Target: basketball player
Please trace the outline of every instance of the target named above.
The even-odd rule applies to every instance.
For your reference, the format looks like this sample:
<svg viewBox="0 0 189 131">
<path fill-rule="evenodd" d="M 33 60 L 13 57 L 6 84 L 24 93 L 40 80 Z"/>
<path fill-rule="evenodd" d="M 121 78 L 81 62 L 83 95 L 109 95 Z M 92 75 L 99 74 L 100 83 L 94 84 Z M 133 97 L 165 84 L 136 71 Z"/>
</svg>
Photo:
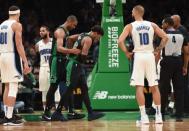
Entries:
<svg viewBox="0 0 189 131">
<path fill-rule="evenodd" d="M 160 94 L 159 92 L 158 85 L 158 81 L 157 77 L 156 68 L 155 58 L 154 54 L 158 54 L 158 53 L 165 45 L 167 41 L 167 37 L 166 33 L 162 30 L 154 23 L 147 21 L 143 20 L 144 10 L 144 8 L 140 5 L 138 5 L 133 8 L 132 13 L 133 18 L 134 17 L 135 21 L 125 26 L 125 27 L 119 38 L 118 42 L 120 47 L 124 52 L 129 60 L 131 58 L 134 52 L 134 65 L 130 83 L 131 86 L 136 86 L 136 98 L 139 105 L 140 112 L 141 114 L 141 118 L 140 120 L 141 124 L 147 124 L 149 123 L 149 119 L 146 113 L 145 106 L 145 100 L 143 91 L 144 85 L 144 78 L 146 77 L 148 81 L 149 86 L 151 89 L 153 97 L 154 102 L 156 106 L 155 124 L 156 123 L 162 123 L 161 106 Z M 131 35 L 133 40 L 134 48 L 133 53 L 128 52 L 127 48 L 125 46 L 124 41 L 128 35 Z M 154 50 L 153 46 L 153 42 L 154 34 L 155 33 L 161 38 L 162 38 L 160 45 Z"/>
<path fill-rule="evenodd" d="M 98 41 L 99 41 L 100 37 L 103 36 L 104 32 L 102 28 L 100 26 L 96 25 L 97 26 L 92 27 L 90 32 L 88 33 L 84 33 L 80 34 L 76 42 L 74 43 L 73 48 L 80 49 L 82 53 L 78 54 L 73 54 L 69 55 L 69 61 L 67 65 L 67 84 L 68 88 L 62 99 L 68 99 L 69 97 L 72 93 L 74 88 L 78 86 L 80 86 L 81 87 L 82 97 L 83 100 L 88 112 L 88 120 L 91 121 L 100 118 L 104 116 L 104 113 L 96 112 L 94 112 L 91 106 L 90 100 L 88 92 L 88 88 L 86 80 L 85 70 L 83 65 L 85 62 L 90 48 L 92 44 Z"/>
<path fill-rule="evenodd" d="M 46 107 L 44 113 L 42 117 L 45 120 L 60 121 L 64 121 L 68 120 L 63 116 L 63 114 L 61 113 L 64 102 L 61 98 L 61 100 L 56 110 L 52 115 L 52 117 L 51 118 L 50 111 L 52 105 L 55 91 L 57 90 L 59 84 L 63 86 L 66 82 L 66 68 L 67 54 L 76 54 L 80 53 L 80 50 L 78 49 L 70 49 L 66 48 L 66 40 L 69 35 L 69 31 L 75 28 L 78 22 L 76 17 L 72 15 L 69 15 L 65 23 L 57 28 L 54 33 L 54 37 L 53 42 L 51 54 L 52 56 L 52 60 L 50 61 L 51 65 L 50 82 L 50 87 L 47 93 L 46 100 Z M 78 114 L 73 114 L 76 115 Z"/>
<path fill-rule="evenodd" d="M 184 38 L 184 37 L 180 31 L 173 28 L 174 24 L 174 22 L 172 18 L 169 17 L 164 19 L 162 23 L 162 27 L 167 34 L 169 39 L 162 53 L 162 59 L 160 63 L 161 68 L 160 71 L 160 90 L 162 98 L 161 100 L 162 106 L 162 113 L 164 116 L 165 112 L 166 105 L 168 102 L 168 100 L 169 86 L 171 79 L 172 81 L 175 97 L 176 117 L 176 121 L 181 122 L 179 121 L 183 121 L 182 118 L 184 106 L 184 80 L 183 75 L 187 74 L 188 61 L 187 59 L 188 47 L 187 42 Z M 181 51 L 182 53 L 182 48 L 183 46 L 184 56 L 184 65 L 182 62 Z"/>
<path fill-rule="evenodd" d="M 22 42 L 22 26 L 20 22 L 19 21 L 20 13 L 20 9 L 16 6 L 11 6 L 9 9 L 9 19 L 3 22 L 0 26 L 0 70 L 2 79 L 2 83 L 5 83 L 5 88 L 3 101 L 5 106 L 5 118 L 4 125 L 18 125 L 22 124 L 22 121 L 18 120 L 16 120 L 13 116 L 13 110 L 15 103 L 16 98 L 18 89 L 18 82 L 22 82 L 23 80 L 23 72 L 26 74 L 30 72 L 31 70 L 29 66 L 28 65 L 28 61 L 27 61 L 24 49 Z M 22 68 L 22 61 L 23 63 L 23 71 Z"/>
<path fill-rule="evenodd" d="M 50 74 L 49 63 L 49 59 L 51 55 L 52 41 L 51 37 L 50 39 L 50 34 L 49 29 L 46 25 L 40 27 L 40 36 L 42 40 L 38 41 L 36 45 L 36 51 L 39 52 L 40 56 L 40 63 L 39 80 L 39 89 L 42 93 L 42 100 L 44 108 L 45 108 L 46 102 L 46 97 L 48 89 L 50 85 Z M 58 102 L 60 98 L 59 92 L 57 91 L 56 90 L 55 97 L 55 102 Z"/>
</svg>

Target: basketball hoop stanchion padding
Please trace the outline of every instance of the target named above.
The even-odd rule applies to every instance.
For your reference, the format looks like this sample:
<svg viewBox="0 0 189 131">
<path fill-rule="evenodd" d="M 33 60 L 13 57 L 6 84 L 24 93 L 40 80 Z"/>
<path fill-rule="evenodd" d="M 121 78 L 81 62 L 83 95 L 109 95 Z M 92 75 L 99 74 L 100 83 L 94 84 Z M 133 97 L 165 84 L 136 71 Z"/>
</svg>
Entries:
<svg viewBox="0 0 189 131">
<path fill-rule="evenodd" d="M 110 11 L 112 15 L 112 12 L 110 8 L 110 0 L 105 0 L 103 4 L 102 26 L 104 30 L 105 33 L 101 40 L 100 39 L 99 57 L 98 61 L 95 66 L 92 72 L 88 78 L 89 92 L 91 100 L 92 106 L 94 109 L 101 110 L 121 110 L 138 109 L 138 106 L 136 102 L 135 95 L 135 88 L 129 86 L 131 73 L 130 70 L 130 64 L 125 55 L 119 48 L 117 43 L 119 35 L 120 35 L 124 27 L 123 20 L 122 9 L 122 5 L 121 0 L 116 0 L 116 4 L 114 10 L 114 16 L 110 16 Z"/>
</svg>

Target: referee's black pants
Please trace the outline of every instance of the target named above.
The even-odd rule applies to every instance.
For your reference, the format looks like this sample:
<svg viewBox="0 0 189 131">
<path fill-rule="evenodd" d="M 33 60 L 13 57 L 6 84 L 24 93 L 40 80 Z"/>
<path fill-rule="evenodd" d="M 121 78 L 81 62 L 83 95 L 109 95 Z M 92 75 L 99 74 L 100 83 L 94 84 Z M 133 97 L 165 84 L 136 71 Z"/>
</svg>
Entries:
<svg viewBox="0 0 189 131">
<path fill-rule="evenodd" d="M 162 59 L 160 63 L 161 68 L 160 71 L 160 82 L 159 84 L 161 96 L 161 108 L 163 116 L 165 114 L 165 110 L 167 106 L 168 102 L 168 96 L 170 92 L 170 81 L 172 80 L 174 92 L 175 102 L 176 114 L 175 112 L 176 117 L 182 117 L 183 113 L 184 105 L 184 90 L 182 70 L 182 61 L 181 57 L 179 57 L 167 56 Z"/>
</svg>

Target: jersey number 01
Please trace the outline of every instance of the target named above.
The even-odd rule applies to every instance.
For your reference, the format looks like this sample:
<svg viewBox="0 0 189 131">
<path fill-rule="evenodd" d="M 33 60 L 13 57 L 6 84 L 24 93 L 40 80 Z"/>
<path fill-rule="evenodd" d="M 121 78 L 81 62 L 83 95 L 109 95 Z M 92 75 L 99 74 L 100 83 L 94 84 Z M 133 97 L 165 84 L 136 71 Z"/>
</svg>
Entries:
<svg viewBox="0 0 189 131">
<path fill-rule="evenodd" d="M 0 44 L 7 44 L 7 33 L 5 33 L 1 32 L 0 35 Z"/>
</svg>

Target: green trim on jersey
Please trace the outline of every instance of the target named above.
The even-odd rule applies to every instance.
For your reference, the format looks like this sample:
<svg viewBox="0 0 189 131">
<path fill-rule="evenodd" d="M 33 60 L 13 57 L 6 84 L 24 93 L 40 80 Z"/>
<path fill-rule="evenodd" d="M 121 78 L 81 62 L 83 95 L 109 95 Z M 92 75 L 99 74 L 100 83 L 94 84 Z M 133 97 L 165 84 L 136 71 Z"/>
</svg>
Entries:
<svg viewBox="0 0 189 131">
<path fill-rule="evenodd" d="M 66 67 L 66 84 L 69 88 L 69 86 L 71 82 L 71 76 L 73 64 L 75 63 L 75 61 L 70 59 Z"/>
</svg>

